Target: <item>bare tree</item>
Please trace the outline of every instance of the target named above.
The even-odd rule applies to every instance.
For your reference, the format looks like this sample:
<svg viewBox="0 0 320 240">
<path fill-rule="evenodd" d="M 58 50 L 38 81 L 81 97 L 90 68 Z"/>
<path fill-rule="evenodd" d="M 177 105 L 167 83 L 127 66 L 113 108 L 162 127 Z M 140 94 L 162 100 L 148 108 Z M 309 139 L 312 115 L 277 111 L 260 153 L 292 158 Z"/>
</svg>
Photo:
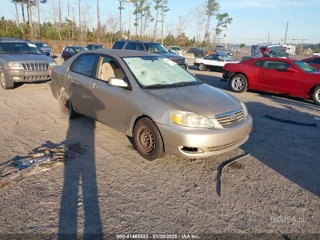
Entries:
<svg viewBox="0 0 320 240">
<path fill-rule="evenodd" d="M 27 4 L 28 8 L 28 19 L 29 25 L 31 32 L 31 38 L 34 38 L 33 26 L 32 19 L 32 10 L 31 5 L 32 7 L 31 2 L 31 0 L 28 0 L 28 6 Z"/>
<path fill-rule="evenodd" d="M 155 23 L 153 35 L 153 39 L 155 40 L 156 36 L 157 28 L 159 13 L 160 7 L 161 9 L 161 4 L 162 0 L 154 0 L 155 5 L 154 8 L 156 11 Z"/>
<path fill-rule="evenodd" d="M 194 10 L 193 15 L 195 20 L 196 34 L 195 39 L 197 44 L 199 44 L 201 40 L 201 35 L 203 32 L 205 28 L 204 29 L 204 24 L 206 19 L 205 18 L 205 8 L 204 10 L 203 6 L 199 5 Z"/>
<path fill-rule="evenodd" d="M 176 37 L 180 36 L 185 30 L 189 25 L 193 19 L 192 18 L 192 14 L 190 11 L 187 16 L 179 16 L 179 21 L 177 25 L 177 32 Z"/>
<path fill-rule="evenodd" d="M 118 18 L 111 14 L 110 14 L 107 19 L 106 24 L 106 28 L 108 32 L 109 40 L 110 44 L 113 45 L 113 41 L 115 40 L 115 35 L 116 31 L 118 28 L 118 22 L 119 22 Z"/>
<path fill-rule="evenodd" d="M 19 16 L 17 4 L 17 1 L 13 1 L 15 0 L 11 1 L 14 3 L 16 15 L 16 24 L 18 28 L 20 25 Z"/>
<path fill-rule="evenodd" d="M 206 0 L 205 4 L 205 8 L 207 19 L 206 27 L 205 31 L 204 42 L 208 42 L 210 38 L 209 32 L 210 26 L 210 22 L 212 17 L 219 11 L 220 7 L 219 3 L 218 3 L 214 0 Z"/>
<path fill-rule="evenodd" d="M 128 0 L 118 0 L 119 2 L 119 7 L 118 7 L 120 15 L 120 32 L 122 38 L 122 12 L 124 9 L 124 4 L 128 2 Z"/>
<path fill-rule="evenodd" d="M 97 31 L 96 35 L 97 37 L 97 41 L 100 42 L 101 40 L 101 26 L 100 15 L 99 0 L 96 0 L 97 14 Z"/>
</svg>

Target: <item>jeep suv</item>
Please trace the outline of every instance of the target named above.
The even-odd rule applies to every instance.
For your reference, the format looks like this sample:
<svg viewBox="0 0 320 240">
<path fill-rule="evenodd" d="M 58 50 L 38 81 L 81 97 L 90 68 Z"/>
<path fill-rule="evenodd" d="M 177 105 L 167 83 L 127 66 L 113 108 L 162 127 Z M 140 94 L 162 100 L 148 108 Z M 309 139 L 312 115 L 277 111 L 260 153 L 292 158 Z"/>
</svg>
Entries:
<svg viewBox="0 0 320 240">
<path fill-rule="evenodd" d="M 164 46 L 159 43 L 155 42 L 142 41 L 128 40 L 119 40 L 114 43 L 113 48 L 114 49 L 121 49 L 132 50 L 145 51 L 159 54 L 175 62 L 180 66 L 185 69 L 187 69 L 188 68 L 187 59 L 174 53 L 170 53 Z"/>
<path fill-rule="evenodd" d="M 27 40 L 20 39 L 14 38 L 8 38 L 0 37 L 0 83 L 3 89 L 10 89 L 14 88 L 14 82 L 33 82 L 45 80 L 51 80 L 51 69 L 58 64 L 51 58 L 45 55 L 44 52 L 33 43 Z"/>
</svg>

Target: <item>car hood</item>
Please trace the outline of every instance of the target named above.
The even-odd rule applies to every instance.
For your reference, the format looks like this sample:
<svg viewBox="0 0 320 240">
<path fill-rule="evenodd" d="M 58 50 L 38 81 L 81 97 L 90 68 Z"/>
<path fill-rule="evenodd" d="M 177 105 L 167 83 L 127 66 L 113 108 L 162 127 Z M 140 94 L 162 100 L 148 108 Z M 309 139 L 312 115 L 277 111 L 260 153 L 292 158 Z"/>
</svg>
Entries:
<svg viewBox="0 0 320 240">
<path fill-rule="evenodd" d="M 196 114 L 210 118 L 213 118 L 217 115 L 241 109 L 241 106 L 238 100 L 226 93 L 220 90 L 206 84 L 200 84 L 202 85 L 173 88 L 145 90 L 150 94 L 160 99 L 170 105 L 177 110 L 187 111 L 196 113 Z"/>
<path fill-rule="evenodd" d="M 51 62 L 55 62 L 53 59 L 43 54 L 0 54 L 0 58 L 4 59 L 5 61 L 16 62 L 20 62 L 25 61 L 25 62 L 29 61 L 36 62 L 44 61 Z"/>
<path fill-rule="evenodd" d="M 172 58 L 181 59 L 185 59 L 185 58 L 179 55 L 172 53 L 158 53 L 165 57 L 172 59 Z"/>
<path fill-rule="evenodd" d="M 41 47 L 39 48 L 43 51 L 51 51 L 53 50 L 49 47 Z"/>
</svg>

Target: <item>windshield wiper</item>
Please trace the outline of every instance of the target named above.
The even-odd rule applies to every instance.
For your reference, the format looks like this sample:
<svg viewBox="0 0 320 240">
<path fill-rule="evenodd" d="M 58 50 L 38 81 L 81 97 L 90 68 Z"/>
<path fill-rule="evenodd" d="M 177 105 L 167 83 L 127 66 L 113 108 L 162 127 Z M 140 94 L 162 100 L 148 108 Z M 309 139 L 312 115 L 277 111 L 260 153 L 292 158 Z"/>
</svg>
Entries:
<svg viewBox="0 0 320 240">
<path fill-rule="evenodd" d="M 32 52 L 21 52 L 24 54 L 38 54 L 40 53 Z"/>
<path fill-rule="evenodd" d="M 171 84 L 171 86 L 177 87 L 186 86 L 197 85 L 201 83 L 196 81 L 189 82 L 181 81 L 183 82 L 179 82 Z"/>
<path fill-rule="evenodd" d="M 151 89 L 162 88 L 166 88 L 171 86 L 171 84 L 151 84 L 153 85 L 148 85 L 143 87 L 143 89 Z"/>
</svg>

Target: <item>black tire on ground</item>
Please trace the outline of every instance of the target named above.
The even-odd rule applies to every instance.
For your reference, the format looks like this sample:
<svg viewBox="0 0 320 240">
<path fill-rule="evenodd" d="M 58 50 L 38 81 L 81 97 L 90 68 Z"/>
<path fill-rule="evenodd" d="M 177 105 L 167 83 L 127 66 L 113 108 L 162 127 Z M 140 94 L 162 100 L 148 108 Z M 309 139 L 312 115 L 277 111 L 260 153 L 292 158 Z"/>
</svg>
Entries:
<svg viewBox="0 0 320 240">
<path fill-rule="evenodd" d="M 5 90 L 14 88 L 14 82 L 5 76 L 5 74 L 3 70 L 0 70 L 0 83 L 2 88 L 5 89 Z"/>
<path fill-rule="evenodd" d="M 65 91 L 61 91 L 58 97 L 59 106 L 63 117 L 67 119 L 71 119 L 75 117 L 76 116 L 76 112 L 74 110 L 69 96 Z"/>
<path fill-rule="evenodd" d="M 248 86 L 248 82 L 246 77 L 242 74 L 235 74 L 235 75 L 231 77 L 229 84 L 230 84 L 230 87 L 233 92 L 237 92 L 239 93 L 247 91 Z"/>
<path fill-rule="evenodd" d="M 316 86 L 313 92 L 312 97 L 313 100 L 315 104 L 320 105 L 320 85 Z"/>
<path fill-rule="evenodd" d="M 162 137 L 159 131 L 155 125 L 150 119 L 145 117 L 141 119 L 135 124 L 133 132 L 133 140 L 134 146 L 140 155 L 144 158 L 150 161 L 160 158 L 161 158 L 165 155 Z"/>
<path fill-rule="evenodd" d="M 200 64 L 199 66 L 199 70 L 202 71 L 206 71 L 206 66 L 204 64 Z"/>
</svg>

